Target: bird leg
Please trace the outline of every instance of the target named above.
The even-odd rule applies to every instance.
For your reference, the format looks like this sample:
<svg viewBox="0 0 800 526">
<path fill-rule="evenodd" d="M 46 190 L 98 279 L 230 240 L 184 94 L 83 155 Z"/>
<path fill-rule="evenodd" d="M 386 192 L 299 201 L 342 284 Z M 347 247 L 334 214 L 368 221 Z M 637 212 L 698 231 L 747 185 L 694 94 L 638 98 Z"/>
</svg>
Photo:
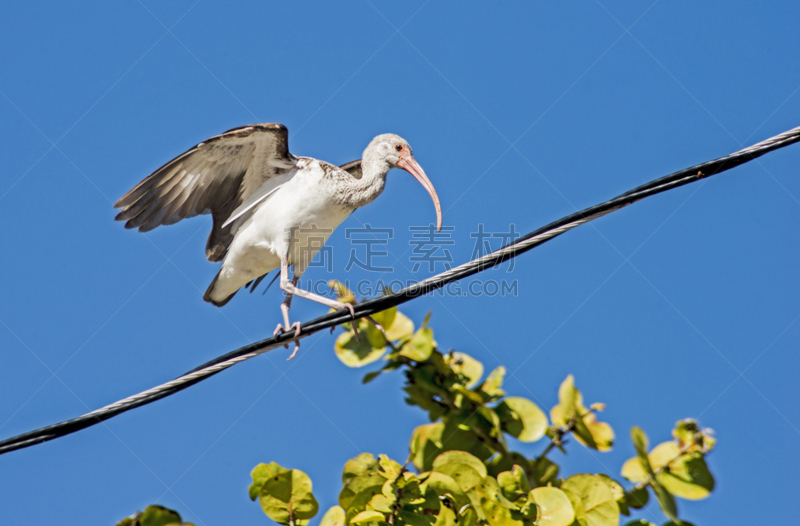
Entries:
<svg viewBox="0 0 800 526">
<path fill-rule="evenodd" d="M 337 310 L 348 309 L 355 321 L 355 316 L 353 306 L 347 303 L 339 302 L 297 287 L 298 278 L 296 277 L 290 281 L 288 274 L 288 257 L 284 255 L 281 259 L 280 284 L 280 288 L 287 293 L 287 299 L 282 303 L 281 308 L 284 318 L 285 327 L 279 324 L 275 332 L 275 336 L 280 331 L 287 331 L 295 327 L 295 337 L 299 337 L 301 330 L 301 325 L 299 321 L 290 326 L 289 323 L 288 313 L 292 296 L 296 295 L 303 298 L 311 300 Z M 296 347 L 289 359 L 293 359 L 299 348 L 299 342 L 295 341 Z"/>
<path fill-rule="evenodd" d="M 300 336 L 301 327 L 301 323 L 298 321 L 293 324 L 290 324 L 289 317 L 289 311 L 293 295 L 288 292 L 285 299 L 281 304 L 281 310 L 283 317 L 284 325 L 278 324 L 273 334 L 273 335 L 275 337 L 294 328 L 296 337 Z M 295 340 L 295 347 L 291 355 L 287 360 L 293 359 L 296 355 L 300 346 L 299 341 Z M 298 279 L 296 276 L 293 280 L 293 284 L 297 283 Z M 283 346 L 288 349 L 288 344 Z"/>
</svg>

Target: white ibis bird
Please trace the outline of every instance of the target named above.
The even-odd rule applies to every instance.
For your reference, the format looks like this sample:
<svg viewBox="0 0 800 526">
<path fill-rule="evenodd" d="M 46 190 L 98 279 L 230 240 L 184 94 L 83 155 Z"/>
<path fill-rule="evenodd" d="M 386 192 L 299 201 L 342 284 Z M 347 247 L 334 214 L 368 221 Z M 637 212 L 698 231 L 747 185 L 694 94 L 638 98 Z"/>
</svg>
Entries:
<svg viewBox="0 0 800 526">
<path fill-rule="evenodd" d="M 284 325 L 278 324 L 275 335 L 294 328 L 296 337 L 301 333 L 301 323 L 290 324 L 288 314 L 293 294 L 338 310 L 347 308 L 353 316 L 353 306 L 298 288 L 298 280 L 332 231 L 354 211 L 376 199 L 384 189 L 387 172 L 394 167 L 405 169 L 422 184 L 433 200 L 437 216 L 437 229 L 441 229 L 442 217 L 440 201 L 432 184 L 413 156 L 410 145 L 398 135 L 385 134 L 375 137 L 364 150 L 362 159 L 339 167 L 308 157 L 296 157 L 288 152 L 288 130 L 283 124 L 256 124 L 233 129 L 204 141 L 159 168 L 119 199 L 113 207 L 122 209 L 116 217 L 128 228 L 137 228 L 142 232 L 201 214 L 212 213 L 213 224 L 206 248 L 208 261 L 224 261 L 204 295 L 204 300 L 223 307 L 241 288 L 255 281 L 256 285 L 268 273 L 280 267 L 280 287 L 288 294 L 281 306 Z M 309 236 L 323 240 L 315 247 L 309 246 Z M 293 264 L 293 276 L 290 281 L 288 269 Z"/>
</svg>

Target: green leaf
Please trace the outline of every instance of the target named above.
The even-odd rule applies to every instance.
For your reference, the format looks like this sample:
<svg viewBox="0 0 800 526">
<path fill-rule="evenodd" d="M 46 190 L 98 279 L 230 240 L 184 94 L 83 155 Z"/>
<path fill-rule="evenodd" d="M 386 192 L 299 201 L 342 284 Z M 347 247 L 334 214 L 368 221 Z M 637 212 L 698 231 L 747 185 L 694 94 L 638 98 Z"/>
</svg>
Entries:
<svg viewBox="0 0 800 526">
<path fill-rule="evenodd" d="M 368 373 L 363 377 L 362 382 L 364 384 L 366 384 L 370 382 L 376 378 L 381 374 L 383 373 L 383 370 L 377 370 L 379 371 L 375 371 Z"/>
<path fill-rule="evenodd" d="M 649 493 L 647 487 L 642 488 L 634 489 L 625 493 L 625 501 L 630 508 L 639 509 L 643 508 L 649 500 Z"/>
<path fill-rule="evenodd" d="M 631 428 L 631 438 L 638 457 L 643 461 L 643 466 L 646 471 L 651 471 L 646 469 L 649 464 L 647 457 L 648 442 L 647 437 L 643 430 L 637 426 Z"/>
<path fill-rule="evenodd" d="M 459 428 L 454 422 L 448 421 L 442 430 L 442 449 L 446 451 L 455 450 L 464 451 L 469 453 L 483 461 L 489 458 L 494 452 L 475 436 L 472 431 L 465 431 Z"/>
<path fill-rule="evenodd" d="M 651 471 L 666 467 L 655 476 L 658 482 L 670 493 L 676 496 L 692 500 L 697 500 L 706 498 L 714 488 L 714 478 L 710 472 L 701 452 L 697 451 L 688 452 L 681 454 L 679 445 L 674 440 L 658 444 L 646 457 L 644 463 L 640 457 L 631 458 L 623 464 L 622 475 L 629 480 L 637 483 L 647 479 Z"/>
<path fill-rule="evenodd" d="M 355 336 L 353 332 L 346 332 L 339 335 L 336 340 L 334 348 L 336 354 L 340 361 L 349 367 L 361 367 L 377 360 L 385 353 L 386 349 L 385 347 L 374 348 L 368 337 L 361 336 L 360 341 L 356 340 Z"/>
<path fill-rule="evenodd" d="M 402 348 L 399 353 L 400 355 L 419 362 L 427 360 L 431 355 L 437 343 L 433 339 L 433 329 L 422 327 L 412 337 Z"/>
<path fill-rule="evenodd" d="M 363 320 L 359 320 L 359 329 L 362 335 L 366 332 L 367 338 L 373 349 L 383 348 L 387 345 L 387 341 L 383 333 L 370 322 L 363 322 Z"/>
<path fill-rule="evenodd" d="M 456 517 L 454 511 L 449 508 L 445 506 L 441 506 L 439 512 L 436 516 L 436 520 L 433 526 L 456 526 Z M 457 525 L 461 526 L 461 524 Z"/>
<path fill-rule="evenodd" d="M 502 423 L 503 430 L 523 442 L 534 442 L 543 437 L 548 425 L 547 417 L 538 406 L 528 399 L 520 397 L 507 397 L 494 408 Z"/>
<path fill-rule="evenodd" d="M 349 523 L 352 524 L 356 524 L 370 522 L 385 522 L 385 514 L 372 510 L 367 510 L 359 513 L 352 518 Z"/>
<path fill-rule="evenodd" d="M 444 361 L 456 374 L 460 374 L 467 378 L 466 388 L 473 388 L 480 380 L 484 371 L 483 364 L 465 353 L 455 352 L 451 352 L 445 357 Z"/>
<path fill-rule="evenodd" d="M 700 431 L 696 420 L 688 418 L 677 422 L 675 427 L 672 432 L 673 437 L 679 442 L 681 446 L 686 446 L 695 443 L 695 437 Z"/>
<path fill-rule="evenodd" d="M 258 498 L 263 483 L 270 477 L 282 471 L 287 471 L 282 467 L 273 461 L 269 464 L 262 463 L 258 465 L 251 471 L 252 483 L 249 487 L 249 495 L 251 500 L 254 501 Z"/>
<path fill-rule="evenodd" d="M 559 466 L 545 457 L 538 460 L 531 460 L 529 464 L 530 466 L 529 471 L 534 483 L 538 486 L 545 486 L 554 481 L 559 473 Z"/>
<path fill-rule="evenodd" d="M 644 480 L 649 476 L 645 468 L 643 467 L 641 459 L 638 457 L 634 457 L 627 460 L 623 465 L 621 469 L 621 475 L 631 482 L 640 482 Z"/>
<path fill-rule="evenodd" d="M 139 524 L 142 526 L 154 526 L 181 525 L 182 523 L 181 517 L 177 512 L 159 505 L 149 505 L 144 511 L 139 518 Z"/>
<path fill-rule="evenodd" d="M 419 499 L 414 500 L 415 503 L 422 499 L 423 501 L 417 505 L 423 514 L 436 514 L 443 510 L 457 508 L 454 500 L 448 496 L 441 500 L 439 496 L 433 488 L 425 487 L 424 495 Z M 420 494 L 422 494 L 422 490 L 420 488 Z"/>
<path fill-rule="evenodd" d="M 511 471 L 515 465 L 522 466 L 527 472 L 529 469 L 529 462 L 521 453 L 511 451 L 507 456 L 498 454 L 495 455 L 486 463 L 489 476 L 497 477 L 502 471 Z"/>
<path fill-rule="evenodd" d="M 612 493 L 613 498 L 618 501 L 624 498 L 625 491 L 621 484 L 620 484 L 609 476 L 605 474 L 598 474 L 594 476 L 596 476 L 603 480 L 607 484 L 610 489 Z"/>
<path fill-rule="evenodd" d="M 444 425 L 442 422 L 420 425 L 413 431 L 410 443 L 410 450 L 413 464 L 419 472 L 431 470 L 432 465 L 432 461 L 442 450 L 441 438 Z"/>
<path fill-rule="evenodd" d="M 626 494 L 625 490 L 620 483 L 605 474 L 597 474 L 597 476 L 604 480 L 611 490 L 613 498 L 615 499 L 619 507 L 620 512 L 622 515 L 629 516 L 630 512 L 628 508 L 628 503 L 626 499 Z"/>
<path fill-rule="evenodd" d="M 395 315 L 393 322 L 390 328 L 383 327 L 386 329 L 386 338 L 390 341 L 396 341 L 409 336 L 414 332 L 414 325 L 412 321 L 398 310 Z"/>
<path fill-rule="evenodd" d="M 347 461 L 343 469 L 342 481 L 345 485 L 353 478 L 373 472 L 377 470 L 379 463 L 371 453 L 362 453 L 357 456 Z"/>
<path fill-rule="evenodd" d="M 676 496 L 691 500 L 698 500 L 706 498 L 714 488 L 714 480 L 701 453 L 697 451 L 681 454 L 679 445 L 673 441 L 668 441 L 660 444 L 653 449 L 648 456 L 653 469 L 658 469 L 668 464 L 668 469 L 658 473 L 657 478 L 667 491 Z"/>
<path fill-rule="evenodd" d="M 397 307 L 392 307 L 392 308 L 385 310 L 371 316 L 373 320 L 377 323 L 386 331 L 390 330 L 398 314 Z"/>
<path fill-rule="evenodd" d="M 480 506 L 486 519 L 490 526 L 523 526 L 522 522 L 512 518 L 511 513 L 512 510 L 516 511 L 519 507 L 504 497 L 496 480 L 490 476 L 486 476 L 476 488 Z"/>
<path fill-rule="evenodd" d="M 382 472 L 381 474 L 386 478 L 393 479 L 397 477 L 400 472 L 402 466 L 397 462 L 391 459 L 385 454 L 380 454 L 378 462 Z"/>
<path fill-rule="evenodd" d="M 503 493 L 496 479 L 490 476 L 485 476 L 477 488 L 479 495 L 488 499 L 500 506 L 510 510 L 518 510 L 519 506 L 507 499 L 503 494 Z"/>
<path fill-rule="evenodd" d="M 470 453 L 463 451 L 446 451 L 435 458 L 432 465 L 434 470 L 443 465 L 452 463 L 463 464 L 472 467 L 481 477 L 485 477 L 487 474 L 487 470 L 485 464 L 479 459 Z"/>
<path fill-rule="evenodd" d="M 435 518 L 429 515 L 420 514 L 415 511 L 409 511 L 408 508 L 400 511 L 398 515 L 399 523 L 408 525 L 409 526 L 432 526 L 435 520 Z"/>
<path fill-rule="evenodd" d="M 434 459 L 444 451 L 456 450 L 469 452 L 480 460 L 484 460 L 490 457 L 494 452 L 477 439 L 472 433 L 461 430 L 454 422 L 448 421 L 446 425 L 440 422 L 418 426 L 413 432 L 410 444 L 413 465 L 421 472 L 431 470 Z"/>
<path fill-rule="evenodd" d="M 482 385 L 480 389 L 485 393 L 491 397 L 501 397 L 506 393 L 501 388 L 504 378 L 506 370 L 504 366 L 499 366 L 492 371 Z"/>
<path fill-rule="evenodd" d="M 259 502 L 266 515 L 280 524 L 289 524 L 291 520 L 305 520 L 314 517 L 318 510 L 318 504 L 312 493 L 312 484 L 310 478 L 302 471 L 294 469 L 275 474 L 265 481 L 260 492 Z"/>
<path fill-rule="evenodd" d="M 483 396 L 474 390 L 468 389 L 464 386 L 456 384 L 452 387 L 451 391 L 457 395 L 455 399 L 456 401 L 455 406 L 461 408 L 465 408 L 468 406 L 464 404 L 463 399 L 459 399 L 459 394 L 463 397 L 476 404 L 483 404 L 485 400 Z M 460 403 L 459 400 L 462 400 Z"/>
<path fill-rule="evenodd" d="M 423 490 L 431 489 L 439 496 L 449 496 L 455 501 L 456 505 L 459 509 L 470 502 L 467 496 L 456 481 L 448 475 L 435 471 L 430 473 L 428 477 L 423 484 Z"/>
<path fill-rule="evenodd" d="M 585 474 L 578 474 L 570 477 L 563 482 L 561 488 L 571 491 L 580 497 L 585 511 L 588 526 L 617 526 L 619 522 L 619 508 L 611 489 L 603 478 L 595 475 Z"/>
<path fill-rule="evenodd" d="M 374 494 L 381 493 L 386 478 L 377 474 L 366 474 L 350 479 L 341 491 L 338 498 L 340 506 L 348 512 L 353 506 L 360 507 L 360 512 Z"/>
<path fill-rule="evenodd" d="M 575 514 L 569 498 L 565 492 L 557 488 L 551 487 L 540 487 L 531 490 L 529 499 L 538 506 L 538 514 L 535 523 L 538 526 L 568 526 L 574 522 Z"/>
<path fill-rule="evenodd" d="M 458 517 L 459 519 L 458 526 L 475 526 L 478 521 L 478 513 L 474 507 L 475 506 L 471 504 L 463 507 L 458 511 Z"/>
<path fill-rule="evenodd" d="M 654 472 L 647 454 L 648 441 L 645 433 L 639 427 L 635 426 L 631 428 L 631 438 L 638 457 L 631 458 L 623 464 L 621 472 L 622 476 L 633 482 L 639 482 L 644 480 L 649 476 L 654 476 Z"/>
<path fill-rule="evenodd" d="M 491 436 L 498 437 L 502 435 L 501 421 L 495 410 L 480 404 L 477 408 L 473 419 L 474 423 L 478 425 Z"/>
<path fill-rule="evenodd" d="M 654 523 L 647 521 L 643 519 L 636 519 L 626 523 L 624 526 L 656 526 Z"/>
<path fill-rule="evenodd" d="M 526 497 L 531 489 L 528 483 L 526 475 L 520 466 L 514 465 L 512 470 L 499 473 L 497 477 L 497 481 L 504 496 L 511 501 L 518 505 L 524 504 L 524 499 L 520 502 L 520 497 Z"/>
<path fill-rule="evenodd" d="M 579 495 L 570 490 L 565 488 L 560 489 L 566 494 L 569 499 L 575 514 L 575 519 L 571 526 L 587 526 L 589 525 L 583 503 Z"/>
<path fill-rule="evenodd" d="M 587 411 L 582 418 L 577 420 L 574 434 L 576 439 L 588 447 L 604 452 L 611 450 L 615 436 L 614 431 L 608 423 L 598 421 L 596 415 L 592 412 Z M 579 406 L 579 410 L 584 410 L 583 406 Z"/>
<path fill-rule="evenodd" d="M 433 468 L 435 472 L 447 475 L 455 481 L 463 492 L 467 492 L 478 485 L 481 481 L 483 477 L 472 467 L 466 464 L 453 462 L 438 465 Z"/>
<path fill-rule="evenodd" d="M 376 495 L 382 495 L 379 488 L 376 485 L 365 489 L 354 496 L 349 506 L 346 510 L 345 521 L 348 523 L 359 513 L 367 510 L 369 504 Z"/>
<path fill-rule="evenodd" d="M 372 496 L 370 500 L 366 505 L 367 510 L 372 510 L 387 514 L 392 512 L 392 506 L 396 500 L 385 495 L 380 493 Z"/>
<path fill-rule="evenodd" d="M 332 506 L 323 516 L 319 526 L 344 526 L 345 522 L 345 513 L 344 509 L 339 506 Z"/>
<path fill-rule="evenodd" d="M 337 280 L 329 280 L 328 285 L 337 295 L 337 300 L 341 302 L 350 303 L 355 302 L 355 294 L 342 283 Z"/>
<path fill-rule="evenodd" d="M 520 491 L 524 493 L 528 493 L 531 489 L 527 477 L 525 470 L 519 465 L 515 464 L 512 469 L 511 473 L 516 480 Z"/>
<path fill-rule="evenodd" d="M 371 372 L 366 374 L 362 380 L 363 384 L 369 383 L 382 373 L 393 371 L 401 367 L 403 365 L 402 361 L 392 360 L 386 363 L 380 370 Z"/>
<path fill-rule="evenodd" d="M 550 414 L 553 425 L 561 427 L 567 426 L 572 420 L 574 426 L 573 434 L 578 441 L 587 447 L 601 451 L 609 451 L 612 447 L 615 435 L 610 425 L 604 422 L 598 422 L 595 412 L 606 406 L 596 403 L 592 405 L 593 410 L 587 409 L 583 404 L 582 394 L 574 386 L 571 374 L 562 384 L 559 391 L 559 398 L 562 402 L 552 408 Z"/>
<path fill-rule="evenodd" d="M 572 417 L 576 415 L 578 391 L 574 385 L 574 377 L 570 374 L 561 384 L 558 393 L 561 416 L 566 424 Z"/>
<path fill-rule="evenodd" d="M 386 518 L 382 512 L 371 510 L 366 510 L 368 511 L 363 511 L 351 519 L 350 520 L 350 524 L 359 524 L 363 522 L 385 522 Z"/>
</svg>

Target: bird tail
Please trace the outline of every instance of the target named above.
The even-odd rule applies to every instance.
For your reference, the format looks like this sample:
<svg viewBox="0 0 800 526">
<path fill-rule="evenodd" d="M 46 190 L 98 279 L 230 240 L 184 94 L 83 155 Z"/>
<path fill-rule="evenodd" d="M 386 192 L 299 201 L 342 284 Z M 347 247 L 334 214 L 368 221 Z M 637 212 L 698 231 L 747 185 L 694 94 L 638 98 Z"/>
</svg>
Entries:
<svg viewBox="0 0 800 526">
<path fill-rule="evenodd" d="M 218 293 L 216 295 L 214 290 L 220 277 L 222 271 L 222 267 L 210 284 L 203 297 L 206 302 L 209 302 L 218 307 L 221 307 L 228 303 L 236 293 L 238 290 L 225 297 L 220 298 Z"/>
</svg>

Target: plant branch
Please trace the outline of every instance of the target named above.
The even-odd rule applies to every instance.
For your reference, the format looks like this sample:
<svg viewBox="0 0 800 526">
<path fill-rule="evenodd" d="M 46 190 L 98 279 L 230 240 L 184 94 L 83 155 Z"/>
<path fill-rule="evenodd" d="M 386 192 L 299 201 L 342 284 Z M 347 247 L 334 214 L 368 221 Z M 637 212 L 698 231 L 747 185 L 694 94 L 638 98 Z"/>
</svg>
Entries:
<svg viewBox="0 0 800 526">
<path fill-rule="evenodd" d="M 413 457 L 412 453 L 409 453 L 408 458 L 398 471 L 398 475 L 394 478 L 394 483 L 396 487 L 395 494 L 395 501 L 392 505 L 392 510 L 390 516 L 387 521 L 389 525 L 394 526 L 399 509 L 399 503 L 402 493 L 402 489 L 397 484 L 402 477 Z"/>
<path fill-rule="evenodd" d="M 553 433 L 554 437 L 551 437 L 551 441 L 542 453 L 534 459 L 533 470 L 538 469 L 540 462 L 545 459 L 547 455 L 551 452 L 553 448 L 563 446 L 563 441 L 565 436 L 573 431 L 575 427 L 575 417 L 573 417 L 566 426 L 556 428 Z"/>
</svg>

